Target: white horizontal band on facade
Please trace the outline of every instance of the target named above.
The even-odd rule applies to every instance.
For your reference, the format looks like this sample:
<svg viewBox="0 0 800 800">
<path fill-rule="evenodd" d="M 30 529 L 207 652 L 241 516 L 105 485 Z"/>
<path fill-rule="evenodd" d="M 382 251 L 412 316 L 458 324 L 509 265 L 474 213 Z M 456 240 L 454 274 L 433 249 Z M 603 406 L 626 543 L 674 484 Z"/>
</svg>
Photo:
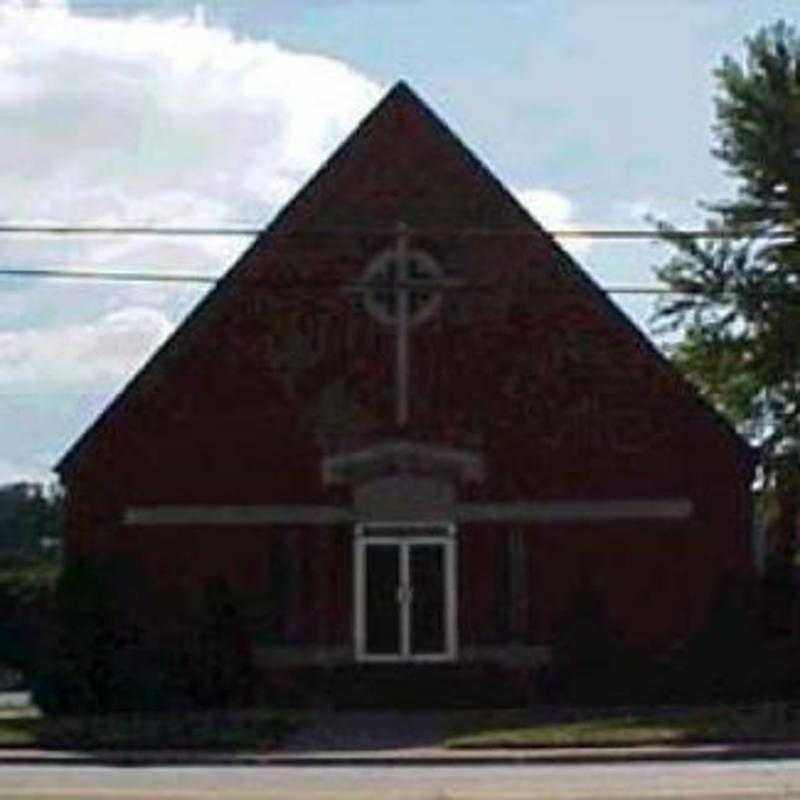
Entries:
<svg viewBox="0 0 800 800">
<path fill-rule="evenodd" d="M 456 510 L 456 519 L 461 522 L 504 521 L 529 521 L 543 523 L 572 522 L 598 522 L 650 520 L 682 520 L 690 517 L 693 510 L 692 501 L 684 498 L 673 499 L 586 501 L 525 502 L 508 504 L 460 504 Z"/>
<path fill-rule="evenodd" d="M 346 507 L 316 505 L 272 506 L 253 506 L 160 505 L 134 507 L 126 509 L 123 520 L 126 525 L 251 525 L 287 523 L 292 524 L 317 525 L 343 523 L 351 523 L 356 520 L 353 511 Z"/>
<path fill-rule="evenodd" d="M 694 510 L 692 501 L 685 498 L 615 500 L 605 501 L 571 501 L 459 504 L 453 510 L 454 522 L 470 523 L 479 522 L 534 522 L 538 523 L 640 521 L 654 520 L 677 521 L 688 519 Z M 358 521 L 357 513 L 347 507 L 319 505 L 263 506 L 158 505 L 129 507 L 124 513 L 124 524 L 133 526 L 176 525 L 254 525 L 277 524 L 318 525 L 354 523 Z"/>
</svg>

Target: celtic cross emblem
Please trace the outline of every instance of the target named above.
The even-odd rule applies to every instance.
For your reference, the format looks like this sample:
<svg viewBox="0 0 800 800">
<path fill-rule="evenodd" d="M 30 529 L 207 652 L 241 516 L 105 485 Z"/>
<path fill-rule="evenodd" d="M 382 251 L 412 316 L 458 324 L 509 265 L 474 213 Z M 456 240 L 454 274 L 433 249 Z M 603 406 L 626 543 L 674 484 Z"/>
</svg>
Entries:
<svg viewBox="0 0 800 800">
<path fill-rule="evenodd" d="M 424 251 L 408 248 L 407 231 L 401 229 L 396 245 L 378 255 L 368 266 L 362 279 L 364 303 L 369 313 L 384 324 L 398 328 L 411 327 L 431 317 L 437 310 L 441 302 L 440 286 L 441 280 L 441 270 L 433 259 Z"/>
<path fill-rule="evenodd" d="M 409 415 L 409 333 L 412 327 L 428 319 L 436 313 L 441 303 L 441 289 L 456 282 L 444 279 L 440 268 L 433 258 L 423 251 L 409 246 L 409 229 L 401 223 L 398 227 L 397 240 L 394 246 L 382 252 L 367 266 L 361 281 L 353 290 L 363 296 L 364 306 L 371 315 L 383 324 L 393 328 L 395 333 L 396 421 L 399 428 L 407 424 Z"/>
</svg>

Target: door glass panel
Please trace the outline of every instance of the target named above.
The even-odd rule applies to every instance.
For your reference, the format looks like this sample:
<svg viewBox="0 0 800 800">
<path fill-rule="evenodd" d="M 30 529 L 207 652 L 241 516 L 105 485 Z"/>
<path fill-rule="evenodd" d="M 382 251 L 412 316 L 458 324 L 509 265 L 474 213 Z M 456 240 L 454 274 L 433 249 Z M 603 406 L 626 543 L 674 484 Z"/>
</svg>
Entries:
<svg viewBox="0 0 800 800">
<path fill-rule="evenodd" d="M 397 597 L 399 578 L 400 549 L 396 544 L 371 544 L 365 548 L 366 598 L 366 652 L 370 654 L 398 654 L 400 650 L 400 618 Z"/>
<path fill-rule="evenodd" d="M 413 593 L 411 612 L 411 654 L 443 653 L 446 649 L 445 634 L 444 547 L 440 544 L 420 544 L 410 546 L 410 577 Z"/>
</svg>

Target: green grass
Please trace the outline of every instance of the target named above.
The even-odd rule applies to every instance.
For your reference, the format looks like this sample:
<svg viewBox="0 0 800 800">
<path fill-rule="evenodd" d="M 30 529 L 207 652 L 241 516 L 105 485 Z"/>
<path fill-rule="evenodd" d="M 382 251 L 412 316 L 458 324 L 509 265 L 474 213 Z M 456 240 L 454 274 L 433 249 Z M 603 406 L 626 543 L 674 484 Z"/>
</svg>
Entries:
<svg viewBox="0 0 800 800">
<path fill-rule="evenodd" d="M 36 737 L 41 721 L 35 717 L 27 716 L 21 716 L 3 715 L 0 719 L 0 747 L 31 747 L 36 746 Z"/>
<path fill-rule="evenodd" d="M 176 714 L 119 714 L 45 717 L 25 710 L 0 714 L 0 747 L 23 747 L 80 750 L 143 749 L 187 749 L 264 751 L 274 748 L 277 742 L 300 722 L 299 714 L 258 710 L 234 711 L 192 712 Z"/>
<path fill-rule="evenodd" d="M 523 710 L 455 714 L 450 717 L 445 745 L 450 748 L 595 747 L 782 741 L 800 739 L 800 714 L 782 704 L 767 704 L 743 708 L 710 707 L 689 709 L 657 709 L 626 712 L 603 711 L 597 712 L 575 710 L 570 714 L 560 711 L 557 720 Z"/>
<path fill-rule="evenodd" d="M 493 710 L 449 712 L 446 716 L 446 748 L 598 747 L 800 740 L 800 710 L 779 703 L 745 707 L 705 707 L 686 709 L 645 709 L 630 711 L 572 709 L 540 710 Z M 79 750 L 148 749 L 196 749 L 264 752 L 271 749 L 304 718 L 296 712 L 258 710 L 195 712 L 164 714 L 120 714 L 46 717 L 31 709 L 0 710 L 0 747 L 22 747 Z"/>
</svg>

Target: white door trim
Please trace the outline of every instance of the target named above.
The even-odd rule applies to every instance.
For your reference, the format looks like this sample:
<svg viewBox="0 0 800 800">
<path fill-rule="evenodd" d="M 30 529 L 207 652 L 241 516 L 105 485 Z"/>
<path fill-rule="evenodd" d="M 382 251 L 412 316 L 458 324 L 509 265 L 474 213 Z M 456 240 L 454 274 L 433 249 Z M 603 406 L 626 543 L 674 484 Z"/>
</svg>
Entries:
<svg viewBox="0 0 800 800">
<path fill-rule="evenodd" d="M 382 522 L 357 525 L 353 542 L 354 632 L 354 648 L 356 660 L 360 662 L 386 663 L 409 662 L 441 662 L 452 661 L 457 658 L 458 641 L 457 630 L 457 563 L 455 525 L 449 522 Z M 400 640 L 397 654 L 372 654 L 367 652 L 366 633 L 366 549 L 370 545 L 397 545 L 399 549 L 399 584 L 402 591 L 410 587 L 410 548 L 415 545 L 433 544 L 442 546 L 444 557 L 443 592 L 444 610 L 444 636 L 445 650 L 441 653 L 411 653 L 411 630 L 412 626 L 411 609 L 413 595 L 406 601 L 399 600 L 400 630 Z M 442 534 L 367 535 L 365 530 L 383 528 L 426 529 L 437 528 L 442 530 Z"/>
</svg>

